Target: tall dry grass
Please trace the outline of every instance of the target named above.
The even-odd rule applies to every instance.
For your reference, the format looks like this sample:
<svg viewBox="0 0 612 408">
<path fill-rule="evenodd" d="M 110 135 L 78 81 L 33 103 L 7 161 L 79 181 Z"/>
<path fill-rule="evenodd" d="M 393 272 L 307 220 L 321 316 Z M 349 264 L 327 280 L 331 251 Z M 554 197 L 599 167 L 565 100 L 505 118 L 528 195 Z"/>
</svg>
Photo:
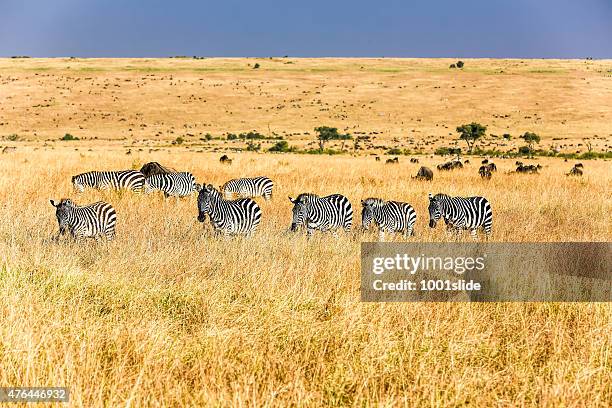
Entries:
<svg viewBox="0 0 612 408">
<path fill-rule="evenodd" d="M 359 199 L 374 196 L 411 202 L 418 214 L 415 240 L 444 241 L 444 231 L 427 228 L 427 192 L 486 196 L 494 207 L 494 241 L 610 241 L 610 162 L 586 161 L 584 179 L 564 177 L 571 165 L 560 160 L 539 160 L 545 166 L 541 175 L 510 175 L 511 161 L 496 160 L 499 170 L 490 182 L 479 179 L 476 164 L 451 173 L 436 173 L 433 183 L 412 181 L 419 164 L 384 165 L 371 158 L 238 154 L 232 166 L 221 166 L 215 154 L 180 152 L 137 153 L 133 156 L 103 152 L 21 149 L 0 161 L 0 256 L 0 318 L 0 385 L 28 385 L 69 386 L 72 406 L 147 406 L 362 405 L 505 406 L 607 406 L 612 398 L 611 373 L 612 310 L 608 304 L 365 304 L 359 302 L 359 241 L 373 239 L 377 234 L 306 237 L 287 233 L 292 210 L 287 196 L 302 192 L 343 193 L 352 201 L 359 224 Z M 70 176 L 86 170 L 132 168 L 151 160 L 194 173 L 199 180 L 219 185 L 230 177 L 265 174 L 277 182 L 273 202 L 261 202 L 264 218 L 253 239 L 219 239 L 197 220 L 195 198 L 178 200 L 152 196 L 89 191 L 78 196 L 71 192 Z M 58 229 L 49 199 L 70 196 L 81 204 L 103 199 L 113 203 L 118 213 L 117 241 L 109 243 L 53 243 L 48 239 Z M 433 165 L 440 160 L 423 157 L 420 164 Z"/>
</svg>

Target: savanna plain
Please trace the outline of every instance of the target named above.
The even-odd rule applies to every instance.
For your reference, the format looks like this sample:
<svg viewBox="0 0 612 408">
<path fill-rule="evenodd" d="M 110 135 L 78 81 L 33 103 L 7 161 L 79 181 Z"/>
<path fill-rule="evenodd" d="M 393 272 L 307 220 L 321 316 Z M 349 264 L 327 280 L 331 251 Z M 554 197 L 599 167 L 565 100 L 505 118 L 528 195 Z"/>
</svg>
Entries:
<svg viewBox="0 0 612 408">
<path fill-rule="evenodd" d="M 449 241 L 442 227 L 428 228 L 427 193 L 486 196 L 493 208 L 493 242 L 610 241 L 611 168 L 609 159 L 584 160 L 584 177 L 565 176 L 576 160 L 556 157 L 492 158 L 499 169 L 489 181 L 479 177 L 480 156 L 465 156 L 471 163 L 451 172 L 438 172 L 434 166 L 449 159 L 432 154 L 439 146 L 462 147 L 454 128 L 473 120 L 489 126 L 481 147 L 511 152 L 523 143 L 517 135 L 530 130 L 541 135 L 540 147 L 570 153 L 607 152 L 612 138 L 612 82 L 610 61 L 467 60 L 464 70 L 448 69 L 451 60 L 311 60 L 279 59 L 166 59 L 156 60 L 0 59 L 0 145 L 12 148 L 0 156 L 0 322 L 0 386 L 69 386 L 71 406 L 323 406 L 608 406 L 612 397 L 612 309 L 608 303 L 360 303 L 360 242 L 378 239 L 376 232 L 360 233 L 360 200 L 371 196 L 410 202 L 418 213 L 414 241 Z M 249 239 L 216 237 L 208 224 L 197 223 L 196 197 L 177 199 L 126 192 L 90 191 L 73 193 L 70 176 L 89 170 L 137 169 L 150 160 L 194 174 L 198 181 L 219 185 L 231 178 L 266 175 L 276 182 L 272 201 L 258 200 L 264 215 L 257 233 Z M 80 204 L 101 200 L 111 202 L 118 213 L 117 238 L 111 242 L 51 242 L 58 226 L 49 199 L 70 197 Z M 337 236 L 288 232 L 292 208 L 288 198 L 303 192 L 342 193 L 354 204 L 354 230 Z M 301 149 L 317 146 L 313 128 L 328 125 L 355 136 L 348 142 L 332 141 L 327 145 L 344 153 L 328 155 L 265 152 L 279 140 L 259 140 L 259 152 L 248 151 L 245 139 L 227 140 L 227 134 L 254 131 L 283 139 Z M 515 159 L 543 166 L 539 174 L 514 174 Z M 422 164 L 435 170 L 432 182 L 412 179 Z M 411 151 L 395 164 L 384 163 L 390 148 Z M 221 153 L 232 157 L 232 165 L 219 163 Z M 67 132 L 81 140 L 60 140 Z M 517 137 L 492 137 L 506 133 Z"/>
</svg>

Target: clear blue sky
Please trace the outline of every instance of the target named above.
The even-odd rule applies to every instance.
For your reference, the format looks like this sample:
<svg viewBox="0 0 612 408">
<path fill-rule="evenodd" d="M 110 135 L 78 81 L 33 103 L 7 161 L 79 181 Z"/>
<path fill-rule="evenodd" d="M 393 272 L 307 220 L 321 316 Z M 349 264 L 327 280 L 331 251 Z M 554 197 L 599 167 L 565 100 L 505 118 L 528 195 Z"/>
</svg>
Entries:
<svg viewBox="0 0 612 408">
<path fill-rule="evenodd" d="M 396 1 L 328 0 L 242 0 L 124 1 L 116 0 L 0 0 L 0 56 L 25 55 L 44 57 L 67 56 L 94 57 L 145 57 L 183 55 L 214 56 L 347 56 L 564 58 L 612 58 L 612 0 L 400 0 Z"/>
</svg>

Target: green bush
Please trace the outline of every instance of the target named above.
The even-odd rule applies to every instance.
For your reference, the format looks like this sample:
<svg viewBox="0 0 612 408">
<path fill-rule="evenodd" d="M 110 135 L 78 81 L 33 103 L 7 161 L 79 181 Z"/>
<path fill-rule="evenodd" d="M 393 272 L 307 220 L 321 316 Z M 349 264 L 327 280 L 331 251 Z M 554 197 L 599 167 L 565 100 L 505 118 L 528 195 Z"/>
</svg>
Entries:
<svg viewBox="0 0 612 408">
<path fill-rule="evenodd" d="M 238 136 L 236 134 L 230 133 L 228 134 L 227 135 L 227 140 L 234 140 L 238 139 Z"/>
<path fill-rule="evenodd" d="M 66 141 L 74 141 L 79 140 L 79 138 L 72 135 L 68 133 L 67 133 L 59 140 Z"/>
<path fill-rule="evenodd" d="M 261 144 L 256 144 L 253 142 L 248 142 L 247 145 L 247 151 L 256 151 L 254 152 L 260 151 L 261 147 Z"/>
<path fill-rule="evenodd" d="M 435 155 L 445 156 L 446 155 L 456 155 L 461 154 L 461 148 L 460 148 L 439 147 L 434 152 Z"/>
<path fill-rule="evenodd" d="M 294 147 L 290 147 L 287 141 L 283 140 L 279 141 L 275 145 L 268 149 L 269 152 L 294 152 L 295 148 Z"/>
</svg>

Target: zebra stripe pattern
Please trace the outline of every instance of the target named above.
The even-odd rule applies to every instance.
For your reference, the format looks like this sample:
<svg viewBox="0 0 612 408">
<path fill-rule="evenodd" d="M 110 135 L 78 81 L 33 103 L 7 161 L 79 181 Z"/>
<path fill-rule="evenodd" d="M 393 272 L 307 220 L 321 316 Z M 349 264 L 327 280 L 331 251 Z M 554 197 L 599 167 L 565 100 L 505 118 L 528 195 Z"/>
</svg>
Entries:
<svg viewBox="0 0 612 408">
<path fill-rule="evenodd" d="M 305 226 L 309 236 L 313 234 L 314 230 L 324 231 L 335 230 L 342 228 L 348 232 L 352 226 L 353 214 L 352 206 L 348 199 L 343 195 L 337 194 L 322 197 L 309 193 L 301 193 L 295 200 L 289 197 L 289 200 L 294 204 L 291 231 L 297 231 L 298 227 Z"/>
<path fill-rule="evenodd" d="M 402 202 L 392 201 L 385 201 L 379 198 L 368 198 L 362 201 L 362 227 L 364 231 L 369 229 L 372 222 L 379 228 L 379 232 L 380 240 L 383 240 L 385 232 L 403 232 L 406 237 L 413 235 L 413 231 L 416 220 L 416 212 L 410 204 Z"/>
<path fill-rule="evenodd" d="M 206 215 L 209 215 L 212 225 L 216 232 L 226 235 L 252 235 L 256 230 L 261 220 L 261 210 L 258 204 L 253 200 L 249 198 L 245 198 L 234 200 L 227 200 L 222 197 L 219 191 L 209 184 L 201 189 L 198 196 L 198 211 L 199 209 L 198 221 L 203 222 L 206 220 Z"/>
<path fill-rule="evenodd" d="M 156 174 L 146 178 L 144 188 L 146 193 L 148 194 L 154 191 L 159 190 L 164 192 L 165 197 L 173 196 L 180 197 L 188 196 L 199 190 L 195 177 L 190 172 L 180 172 L 176 173 Z"/>
<path fill-rule="evenodd" d="M 473 237 L 477 238 L 477 230 L 482 227 L 487 237 L 491 234 L 492 226 L 492 212 L 491 207 L 487 199 L 483 197 L 453 197 L 443 194 L 437 194 L 433 196 L 429 193 L 429 202 L 430 227 L 435 228 L 437 221 L 443 218 L 447 226 L 448 231 L 455 231 L 458 235 L 462 230 L 469 229 Z"/>
<path fill-rule="evenodd" d="M 57 205 L 54 200 L 50 200 L 51 204 L 56 208 L 56 215 L 59 226 L 59 232 L 56 237 L 63 235 L 68 231 L 76 239 L 91 237 L 97 239 L 99 235 L 104 235 L 109 242 L 115 237 L 116 213 L 113 207 L 109 204 L 105 202 L 98 202 L 83 206 L 79 206 L 69 199 L 62 199 Z"/>
<path fill-rule="evenodd" d="M 226 198 L 231 198 L 235 195 L 242 197 L 255 197 L 262 196 L 267 200 L 271 199 L 272 196 L 273 184 L 272 180 L 267 177 L 263 177 L 233 179 L 225 183 L 221 188 L 221 190 Z"/>
<path fill-rule="evenodd" d="M 93 171 L 80 174 L 72 177 L 72 183 L 76 191 L 83 192 L 86 187 L 101 189 L 113 189 L 118 190 L 123 189 L 127 189 L 135 191 L 141 191 L 144 185 L 145 179 L 144 175 L 138 171 L 130 170 L 124 171 Z"/>
</svg>

